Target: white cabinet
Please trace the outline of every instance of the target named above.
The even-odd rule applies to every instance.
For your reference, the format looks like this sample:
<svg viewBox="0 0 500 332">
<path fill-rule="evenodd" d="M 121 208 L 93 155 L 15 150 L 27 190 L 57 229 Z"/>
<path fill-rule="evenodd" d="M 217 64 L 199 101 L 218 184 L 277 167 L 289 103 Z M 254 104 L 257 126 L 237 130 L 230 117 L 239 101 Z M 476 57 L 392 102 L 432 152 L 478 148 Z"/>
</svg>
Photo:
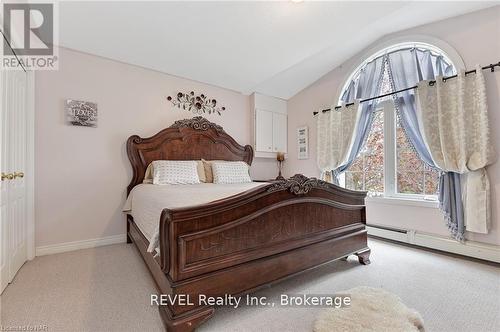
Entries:
<svg viewBox="0 0 500 332">
<path fill-rule="evenodd" d="M 256 110 L 255 113 L 255 150 L 262 152 L 273 152 L 273 113 L 268 111 L 262 110 Z"/>
<path fill-rule="evenodd" d="M 286 101 L 281 99 L 258 94 L 254 94 L 252 97 L 254 116 L 254 148 L 256 157 L 262 157 L 275 158 L 277 152 L 287 152 L 287 116 Z"/>
<path fill-rule="evenodd" d="M 272 118 L 273 152 L 287 152 L 287 115 L 278 113 L 272 113 Z"/>
</svg>

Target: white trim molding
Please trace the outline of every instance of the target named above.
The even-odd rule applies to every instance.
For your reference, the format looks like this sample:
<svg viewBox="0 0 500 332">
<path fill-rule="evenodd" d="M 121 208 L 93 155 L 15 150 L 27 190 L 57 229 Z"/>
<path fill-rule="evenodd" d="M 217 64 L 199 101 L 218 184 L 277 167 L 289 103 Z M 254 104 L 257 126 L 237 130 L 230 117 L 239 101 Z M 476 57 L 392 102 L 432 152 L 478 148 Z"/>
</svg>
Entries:
<svg viewBox="0 0 500 332">
<path fill-rule="evenodd" d="M 84 249 L 95 248 L 97 247 L 127 242 L 126 241 L 126 234 L 117 235 L 100 238 L 69 242 L 51 245 L 36 247 L 36 256 L 40 256 L 60 253 L 78 250 Z"/>
<path fill-rule="evenodd" d="M 472 241 L 465 241 L 465 243 L 461 243 L 449 238 L 417 232 L 413 230 L 405 230 L 391 229 L 380 227 L 378 227 L 374 226 L 367 226 L 368 234 L 374 236 L 419 246 L 470 257 L 500 263 L 500 246 Z"/>
<path fill-rule="evenodd" d="M 26 123 L 27 139 L 26 152 L 26 175 L 25 179 L 26 187 L 26 198 L 27 246 L 27 259 L 32 260 L 35 256 L 36 251 L 35 244 L 35 71 L 27 71 L 27 98 Z"/>
</svg>

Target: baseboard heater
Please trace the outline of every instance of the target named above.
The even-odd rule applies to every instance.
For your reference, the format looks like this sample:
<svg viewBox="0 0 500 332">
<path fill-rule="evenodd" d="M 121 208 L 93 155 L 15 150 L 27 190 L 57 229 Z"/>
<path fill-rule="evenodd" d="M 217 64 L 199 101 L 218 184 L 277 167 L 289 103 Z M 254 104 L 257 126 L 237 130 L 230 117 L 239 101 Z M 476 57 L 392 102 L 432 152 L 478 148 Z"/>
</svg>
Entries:
<svg viewBox="0 0 500 332">
<path fill-rule="evenodd" d="M 493 262 L 500 263 L 500 246 L 472 241 L 465 241 L 465 243 L 461 243 L 449 238 L 427 233 L 418 232 L 414 230 L 400 229 L 381 225 L 367 224 L 368 235 L 372 236 L 406 243 L 419 246 L 456 254 L 475 258 Z"/>
</svg>

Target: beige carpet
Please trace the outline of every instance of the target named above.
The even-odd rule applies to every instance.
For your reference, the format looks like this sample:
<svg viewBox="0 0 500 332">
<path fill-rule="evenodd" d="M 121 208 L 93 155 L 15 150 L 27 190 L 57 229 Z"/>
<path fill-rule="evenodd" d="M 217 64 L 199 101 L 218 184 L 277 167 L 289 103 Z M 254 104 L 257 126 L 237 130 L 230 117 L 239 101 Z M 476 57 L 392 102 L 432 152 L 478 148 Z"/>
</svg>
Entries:
<svg viewBox="0 0 500 332">
<path fill-rule="evenodd" d="M 140 256 L 132 245 L 121 244 L 111 246 L 41 257 L 25 264 L 12 284 L 8 286 L 1 297 L 1 326 L 46 324 L 50 331 L 162 331 L 162 325 L 156 308 L 149 306 L 149 294 L 155 291 L 153 282 Z M 481 332 L 500 331 L 500 267 L 381 241 L 370 240 L 372 250 L 371 265 L 361 267 L 353 256 L 346 262 L 338 261 L 300 275 L 257 293 L 276 300 L 281 293 L 294 294 L 328 294 L 358 286 L 367 286 L 383 288 L 399 296 L 407 306 L 418 311 L 424 319 L 426 331 Z M 243 307 L 238 309 L 222 308 L 216 311 L 216 315 L 198 330 L 203 331 L 311 331 L 320 308 Z"/>
</svg>

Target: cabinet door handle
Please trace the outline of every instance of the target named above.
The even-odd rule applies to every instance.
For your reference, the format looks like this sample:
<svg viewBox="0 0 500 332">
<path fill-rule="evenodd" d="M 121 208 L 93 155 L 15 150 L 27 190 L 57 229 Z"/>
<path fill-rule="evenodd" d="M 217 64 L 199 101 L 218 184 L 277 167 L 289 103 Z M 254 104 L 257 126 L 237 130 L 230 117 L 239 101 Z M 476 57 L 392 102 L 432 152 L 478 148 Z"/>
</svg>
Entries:
<svg viewBox="0 0 500 332">
<path fill-rule="evenodd" d="M 20 177 L 18 178 L 22 178 L 24 177 L 24 173 L 22 172 L 15 172 L 14 171 L 13 176 L 14 179 Z"/>
<path fill-rule="evenodd" d="M 7 179 L 7 180 L 11 180 L 14 179 L 14 175 L 11 173 L 6 174 L 2 172 L 1 175 L 1 181 L 3 181 Z"/>
</svg>

